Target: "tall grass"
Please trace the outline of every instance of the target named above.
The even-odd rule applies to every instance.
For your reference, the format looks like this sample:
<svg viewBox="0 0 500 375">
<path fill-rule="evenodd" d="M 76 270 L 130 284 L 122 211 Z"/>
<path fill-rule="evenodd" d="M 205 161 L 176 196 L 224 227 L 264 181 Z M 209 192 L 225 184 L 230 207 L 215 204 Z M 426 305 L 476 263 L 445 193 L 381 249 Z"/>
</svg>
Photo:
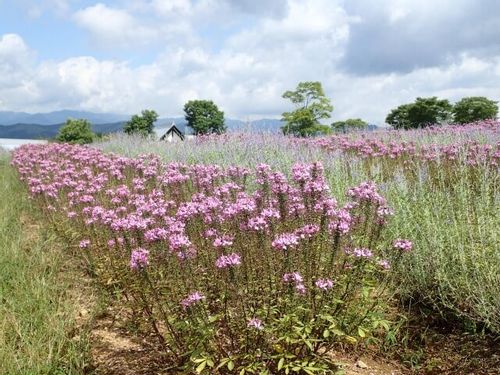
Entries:
<svg viewBox="0 0 500 375">
<path fill-rule="evenodd" d="M 398 282 L 394 286 L 405 302 L 424 302 L 445 315 L 451 313 L 468 324 L 480 323 L 496 333 L 500 332 L 500 295 L 497 290 L 500 283 L 500 242 L 498 236 L 500 225 L 499 173 L 497 168 L 480 164 L 473 168 L 467 166 L 466 156 L 462 152 L 454 163 L 437 162 L 438 168 L 431 170 L 423 163 L 417 163 L 412 167 L 418 179 L 410 181 L 403 172 L 403 163 L 394 166 L 394 161 L 374 158 L 371 166 L 367 168 L 369 160 L 336 150 L 328 151 L 320 147 L 320 142 L 293 141 L 280 135 L 234 135 L 205 140 L 170 144 L 156 141 L 118 135 L 95 147 L 127 156 L 149 153 L 157 154 L 165 161 L 176 161 L 188 163 L 213 163 L 225 166 L 231 165 L 254 166 L 260 163 L 269 164 L 272 168 L 286 172 L 296 162 L 322 161 L 325 168 L 325 175 L 333 194 L 338 197 L 348 188 L 368 179 L 376 181 L 395 212 L 391 226 L 391 236 L 412 239 L 416 250 L 396 269 Z M 417 147 L 433 144 L 447 145 L 475 141 L 495 146 L 500 140 L 500 126 L 494 121 L 460 127 L 447 127 L 417 131 L 392 131 L 349 135 L 350 139 L 378 138 L 386 142 L 413 141 Z M 397 169 L 388 177 L 383 173 L 386 167 Z"/>
<path fill-rule="evenodd" d="M 8 163 L 7 152 L 0 155 L 0 374 L 10 375 L 69 374 L 81 374 L 86 363 L 86 351 L 83 339 L 72 339 L 69 334 L 75 327 L 76 308 L 74 302 L 68 294 L 69 278 L 75 276 L 68 268 L 68 257 L 63 254 L 55 239 L 32 221 L 30 203 L 26 198 L 26 192 L 21 187 L 13 170 Z"/>
</svg>

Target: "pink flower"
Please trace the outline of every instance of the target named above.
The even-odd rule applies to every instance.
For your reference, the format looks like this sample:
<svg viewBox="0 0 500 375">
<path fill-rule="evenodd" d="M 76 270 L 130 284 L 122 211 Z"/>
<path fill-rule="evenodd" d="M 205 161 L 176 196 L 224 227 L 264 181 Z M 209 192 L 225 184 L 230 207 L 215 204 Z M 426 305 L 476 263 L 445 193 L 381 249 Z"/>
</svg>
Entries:
<svg viewBox="0 0 500 375">
<path fill-rule="evenodd" d="M 149 251 L 145 249 L 141 248 L 137 248 L 132 251 L 130 261 L 130 266 L 132 270 L 138 270 L 143 269 L 147 266 L 149 265 Z"/>
<path fill-rule="evenodd" d="M 205 296 L 198 291 L 196 291 L 192 293 L 180 302 L 180 303 L 185 310 L 194 304 L 206 298 L 205 297 Z"/>
<path fill-rule="evenodd" d="M 298 245 L 298 239 L 299 239 L 297 235 L 293 233 L 284 233 L 275 238 L 275 239 L 272 243 L 272 247 L 273 247 L 278 250 L 286 250 L 297 245 Z"/>
<path fill-rule="evenodd" d="M 258 330 L 263 330 L 264 328 L 263 323 L 260 319 L 256 318 L 251 318 L 253 319 L 250 319 L 247 325 L 248 327 L 257 329 Z"/>
<path fill-rule="evenodd" d="M 88 248 L 90 244 L 90 240 L 86 239 L 81 241 L 80 240 L 79 247 L 82 249 Z"/>
<path fill-rule="evenodd" d="M 353 250 L 345 250 L 345 253 L 349 255 L 353 255 L 354 257 L 363 258 L 371 258 L 373 255 L 372 251 L 366 248 L 356 248 Z"/>
<path fill-rule="evenodd" d="M 390 269 L 390 264 L 387 260 L 383 259 L 377 262 L 377 264 L 386 270 Z"/>
<path fill-rule="evenodd" d="M 223 235 L 223 236 L 215 238 L 215 239 L 213 242 L 213 246 L 217 248 L 222 247 L 228 247 L 234 244 L 233 243 L 234 238 L 233 236 Z"/>
<path fill-rule="evenodd" d="M 226 268 L 238 265 L 242 264 L 241 263 L 241 257 L 239 254 L 234 253 L 227 255 L 223 255 L 218 258 L 216 262 L 216 267 L 219 268 Z"/>
<path fill-rule="evenodd" d="M 331 279 L 318 279 L 315 283 L 315 284 L 318 288 L 323 290 L 326 291 L 332 288 L 333 288 L 334 283 L 333 282 Z"/>
<path fill-rule="evenodd" d="M 304 284 L 303 283 L 303 279 L 299 272 L 294 272 L 292 273 L 285 273 L 283 276 L 283 281 L 287 283 L 294 283 L 296 291 L 300 294 L 303 295 L 306 293 L 306 289 Z"/>
<path fill-rule="evenodd" d="M 398 249 L 404 252 L 409 252 L 412 250 L 413 246 L 412 242 L 408 240 L 402 239 L 398 239 L 393 242 L 393 247 L 396 249 Z"/>
</svg>

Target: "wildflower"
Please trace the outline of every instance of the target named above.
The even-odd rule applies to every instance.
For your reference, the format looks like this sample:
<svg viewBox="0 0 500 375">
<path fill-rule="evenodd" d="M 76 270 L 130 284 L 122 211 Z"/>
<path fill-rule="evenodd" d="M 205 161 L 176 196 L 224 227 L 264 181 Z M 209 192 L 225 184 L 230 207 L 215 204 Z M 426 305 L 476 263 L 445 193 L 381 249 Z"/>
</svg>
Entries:
<svg viewBox="0 0 500 375">
<path fill-rule="evenodd" d="M 198 291 L 196 291 L 192 293 L 187 297 L 180 302 L 180 303 L 184 309 L 186 309 L 190 307 L 192 305 L 206 298 L 205 297 L 205 296 Z"/>
<path fill-rule="evenodd" d="M 315 283 L 315 284 L 318 288 L 323 290 L 326 291 L 332 288 L 333 288 L 334 283 L 333 282 L 331 279 L 318 279 Z"/>
<path fill-rule="evenodd" d="M 384 269 L 386 270 L 390 269 L 390 264 L 387 260 L 384 259 L 380 260 L 376 263 Z"/>
<path fill-rule="evenodd" d="M 319 232 L 320 228 L 319 225 L 313 224 L 309 224 L 297 229 L 294 233 L 295 234 L 302 239 L 306 238 L 310 238 L 314 236 L 315 234 Z"/>
<path fill-rule="evenodd" d="M 345 250 L 345 253 L 349 255 L 353 255 L 354 257 L 363 258 L 371 258 L 373 255 L 372 251 L 366 248 L 356 248 L 353 250 Z"/>
<path fill-rule="evenodd" d="M 213 242 L 213 246 L 217 248 L 222 247 L 228 247 L 232 245 L 234 240 L 234 238 L 233 236 L 223 235 L 223 236 L 215 238 L 215 239 Z"/>
<path fill-rule="evenodd" d="M 402 239 L 398 239 L 393 242 L 393 247 L 396 249 L 398 249 L 404 252 L 409 252 L 412 250 L 413 246 L 412 242 L 408 240 Z"/>
<path fill-rule="evenodd" d="M 142 269 L 149 265 L 149 251 L 145 249 L 141 248 L 136 248 L 138 249 L 133 250 L 131 254 L 130 262 L 130 266 L 132 270 L 137 270 Z"/>
<path fill-rule="evenodd" d="M 300 294 L 303 295 L 306 293 L 306 289 L 304 284 L 303 281 L 303 277 L 298 272 L 294 272 L 292 273 L 285 273 L 283 276 L 283 281 L 287 283 L 294 283 L 296 291 Z"/>
<path fill-rule="evenodd" d="M 79 247 L 82 249 L 88 248 L 90 244 L 90 240 L 86 239 L 81 241 L 80 240 Z"/>
<path fill-rule="evenodd" d="M 218 258 L 216 262 L 216 267 L 219 268 L 226 268 L 238 265 L 242 264 L 241 263 L 241 257 L 239 254 L 233 253 L 229 255 L 223 255 Z"/>
<path fill-rule="evenodd" d="M 278 250 L 286 250 L 291 247 L 298 245 L 298 239 L 299 239 L 297 235 L 293 233 L 286 233 L 279 235 L 272 243 L 272 247 L 273 247 Z"/>
<path fill-rule="evenodd" d="M 253 319 L 250 319 L 247 325 L 248 327 L 257 329 L 258 330 L 263 330 L 264 328 L 263 323 L 260 319 L 256 318 L 251 318 Z"/>
</svg>

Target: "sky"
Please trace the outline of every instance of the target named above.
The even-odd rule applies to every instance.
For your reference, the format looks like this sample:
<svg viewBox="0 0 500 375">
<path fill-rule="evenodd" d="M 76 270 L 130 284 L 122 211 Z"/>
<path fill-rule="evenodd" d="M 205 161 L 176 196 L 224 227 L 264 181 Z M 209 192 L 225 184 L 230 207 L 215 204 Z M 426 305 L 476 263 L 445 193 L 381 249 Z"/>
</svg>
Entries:
<svg viewBox="0 0 500 375">
<path fill-rule="evenodd" d="M 211 99 L 224 111 L 227 117 L 248 120 L 259 118 L 279 118 L 282 112 L 294 108 L 281 96 L 285 91 L 294 89 L 300 81 L 320 81 L 333 106 L 332 121 L 359 117 L 371 123 L 382 124 L 389 110 L 418 97 L 437 96 L 454 102 L 465 96 L 483 96 L 500 101 L 500 0 L 157 0 L 0 0 L 0 111 L 44 112 L 66 109 L 132 114 L 144 109 L 154 109 L 162 116 L 182 116 L 184 102 L 194 99 Z"/>
</svg>

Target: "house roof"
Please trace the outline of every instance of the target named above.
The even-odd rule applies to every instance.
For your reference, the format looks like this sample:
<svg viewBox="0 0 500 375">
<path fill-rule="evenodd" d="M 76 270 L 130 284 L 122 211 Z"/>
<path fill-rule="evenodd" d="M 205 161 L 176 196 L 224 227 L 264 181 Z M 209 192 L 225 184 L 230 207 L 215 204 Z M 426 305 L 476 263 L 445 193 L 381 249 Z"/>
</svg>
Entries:
<svg viewBox="0 0 500 375">
<path fill-rule="evenodd" d="M 164 135 L 160 137 L 160 140 L 165 140 L 166 137 L 172 134 L 176 134 L 182 140 L 184 140 L 185 136 L 184 135 L 177 127 L 174 122 L 173 122 L 169 128 L 167 130 Z"/>
</svg>

